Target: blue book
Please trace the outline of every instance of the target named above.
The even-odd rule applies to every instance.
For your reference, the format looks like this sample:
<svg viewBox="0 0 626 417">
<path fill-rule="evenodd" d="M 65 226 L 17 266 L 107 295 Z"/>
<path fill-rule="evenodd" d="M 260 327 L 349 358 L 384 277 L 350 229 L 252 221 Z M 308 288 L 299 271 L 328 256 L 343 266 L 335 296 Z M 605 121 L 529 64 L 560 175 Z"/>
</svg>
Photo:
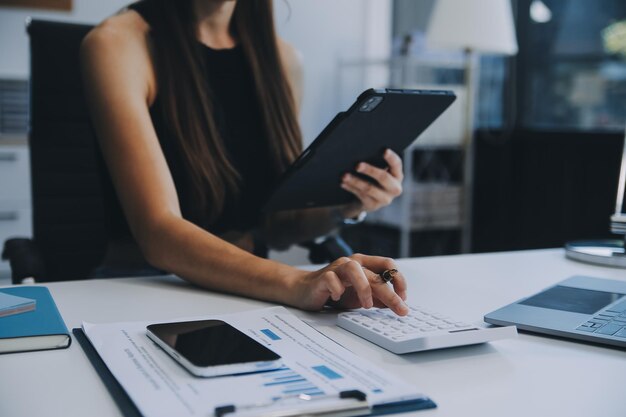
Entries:
<svg viewBox="0 0 626 417">
<path fill-rule="evenodd" d="M 10 315 L 22 313 L 34 310 L 36 307 L 36 300 L 31 299 L 8 294 L 0 291 L 0 317 L 4 317 Z"/>
<path fill-rule="evenodd" d="M 19 297 L 29 298 L 36 301 L 36 310 L 0 318 L 0 353 L 22 352 L 27 351 L 68 348 L 71 342 L 71 338 L 66 326 L 48 289 L 41 286 L 18 286 L 0 289 L 1 293 Z"/>
</svg>

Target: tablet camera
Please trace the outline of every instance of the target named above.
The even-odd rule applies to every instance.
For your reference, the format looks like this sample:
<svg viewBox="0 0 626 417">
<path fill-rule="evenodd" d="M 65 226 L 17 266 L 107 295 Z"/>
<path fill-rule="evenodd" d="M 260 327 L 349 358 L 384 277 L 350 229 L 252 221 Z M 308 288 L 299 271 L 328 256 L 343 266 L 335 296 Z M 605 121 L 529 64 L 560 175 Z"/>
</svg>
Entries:
<svg viewBox="0 0 626 417">
<path fill-rule="evenodd" d="M 369 98 L 359 107 L 359 111 L 362 112 L 370 112 L 374 110 L 380 103 L 383 99 L 383 97 L 379 96 L 374 96 Z"/>
</svg>

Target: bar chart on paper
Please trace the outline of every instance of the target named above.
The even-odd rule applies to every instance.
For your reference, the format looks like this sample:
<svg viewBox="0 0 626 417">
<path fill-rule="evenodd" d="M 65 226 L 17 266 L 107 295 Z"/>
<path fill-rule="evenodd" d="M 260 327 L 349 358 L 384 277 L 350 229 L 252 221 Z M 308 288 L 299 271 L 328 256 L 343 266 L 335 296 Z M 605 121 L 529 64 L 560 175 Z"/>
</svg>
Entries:
<svg viewBox="0 0 626 417">
<path fill-rule="evenodd" d="M 311 395 L 309 396 L 323 395 L 324 393 L 320 388 L 311 382 L 305 377 L 289 368 L 282 368 L 278 370 L 269 372 L 262 375 L 263 387 L 265 390 L 270 389 L 276 389 L 272 394 L 273 398 L 277 399 L 282 397 L 302 394 Z"/>
</svg>

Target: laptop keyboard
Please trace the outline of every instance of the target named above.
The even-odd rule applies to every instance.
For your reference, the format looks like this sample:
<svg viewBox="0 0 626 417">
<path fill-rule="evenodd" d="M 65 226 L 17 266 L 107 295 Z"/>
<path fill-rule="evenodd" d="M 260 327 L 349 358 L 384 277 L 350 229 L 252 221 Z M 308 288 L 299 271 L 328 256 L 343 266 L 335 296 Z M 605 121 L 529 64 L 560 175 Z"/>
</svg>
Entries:
<svg viewBox="0 0 626 417">
<path fill-rule="evenodd" d="M 619 303 L 600 312 L 577 328 L 575 329 L 582 331 L 603 335 L 626 338 L 626 300 Z"/>
</svg>

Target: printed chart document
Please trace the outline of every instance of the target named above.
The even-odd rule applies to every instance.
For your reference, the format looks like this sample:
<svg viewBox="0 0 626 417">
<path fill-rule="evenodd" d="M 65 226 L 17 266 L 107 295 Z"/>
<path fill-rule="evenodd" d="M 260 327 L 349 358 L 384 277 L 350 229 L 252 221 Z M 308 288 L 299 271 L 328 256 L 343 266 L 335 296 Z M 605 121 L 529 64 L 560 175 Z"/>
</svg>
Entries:
<svg viewBox="0 0 626 417">
<path fill-rule="evenodd" d="M 82 323 L 84 332 L 106 365 L 145 417 L 170 416 L 213 416 L 216 408 L 234 405 L 240 410 L 271 406 L 277 401 L 301 395 L 313 398 L 335 396 L 344 391 L 358 390 L 366 394 L 368 403 L 374 410 L 389 407 L 404 407 L 396 410 L 403 411 L 435 407 L 434 403 L 396 375 L 386 373 L 367 361 L 360 358 L 313 329 L 282 306 L 225 315 L 217 315 L 171 320 L 176 321 L 207 319 L 223 320 L 278 353 L 283 359 L 284 366 L 276 371 L 212 378 L 195 377 L 177 363 L 146 336 L 146 326 L 154 322 L 134 322 L 103 324 Z"/>
</svg>

